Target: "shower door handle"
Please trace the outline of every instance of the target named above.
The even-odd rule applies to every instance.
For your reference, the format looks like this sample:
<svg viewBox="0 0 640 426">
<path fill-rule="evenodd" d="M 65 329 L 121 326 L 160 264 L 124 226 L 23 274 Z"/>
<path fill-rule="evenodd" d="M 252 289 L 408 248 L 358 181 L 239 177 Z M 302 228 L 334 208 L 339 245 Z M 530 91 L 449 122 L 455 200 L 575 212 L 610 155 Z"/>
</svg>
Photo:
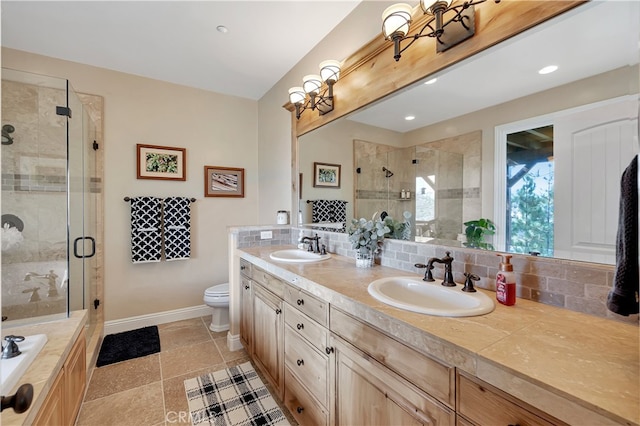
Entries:
<svg viewBox="0 0 640 426">
<path fill-rule="evenodd" d="M 92 237 L 79 237 L 74 240 L 74 256 L 77 258 L 89 258 L 94 256 L 95 254 L 95 239 Z M 78 249 L 78 242 L 87 239 L 91 242 L 91 248 L 92 246 L 91 253 L 89 254 L 79 254 Z"/>
</svg>

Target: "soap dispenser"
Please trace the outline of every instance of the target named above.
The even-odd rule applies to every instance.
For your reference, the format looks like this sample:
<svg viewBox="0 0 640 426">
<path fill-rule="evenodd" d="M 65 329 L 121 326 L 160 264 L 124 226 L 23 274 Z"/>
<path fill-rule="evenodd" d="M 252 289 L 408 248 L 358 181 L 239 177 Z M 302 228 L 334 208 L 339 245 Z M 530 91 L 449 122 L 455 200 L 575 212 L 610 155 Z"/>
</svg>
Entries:
<svg viewBox="0 0 640 426">
<path fill-rule="evenodd" d="M 513 271 L 513 266 L 510 262 L 511 255 L 501 254 L 496 254 L 502 257 L 502 260 L 499 266 L 499 270 L 496 276 L 496 298 L 498 302 L 508 306 L 514 305 L 516 301 L 516 290 L 515 275 Z"/>
</svg>

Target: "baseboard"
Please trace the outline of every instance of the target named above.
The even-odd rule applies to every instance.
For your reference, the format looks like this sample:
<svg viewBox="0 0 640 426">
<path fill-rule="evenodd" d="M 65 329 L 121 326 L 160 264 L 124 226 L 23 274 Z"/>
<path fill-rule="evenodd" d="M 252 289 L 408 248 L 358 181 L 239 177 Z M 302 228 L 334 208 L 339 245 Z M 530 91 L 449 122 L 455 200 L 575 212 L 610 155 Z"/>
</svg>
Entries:
<svg viewBox="0 0 640 426">
<path fill-rule="evenodd" d="M 243 349 L 243 344 L 242 344 L 240 339 L 240 335 L 233 335 L 229 332 L 228 334 L 227 332 L 227 345 L 229 350 L 232 351 L 237 351 Z"/>
<path fill-rule="evenodd" d="M 104 335 L 117 333 L 145 327 L 189 319 L 212 315 L 212 311 L 210 307 L 205 305 L 191 307 L 132 317 L 104 322 Z"/>
</svg>

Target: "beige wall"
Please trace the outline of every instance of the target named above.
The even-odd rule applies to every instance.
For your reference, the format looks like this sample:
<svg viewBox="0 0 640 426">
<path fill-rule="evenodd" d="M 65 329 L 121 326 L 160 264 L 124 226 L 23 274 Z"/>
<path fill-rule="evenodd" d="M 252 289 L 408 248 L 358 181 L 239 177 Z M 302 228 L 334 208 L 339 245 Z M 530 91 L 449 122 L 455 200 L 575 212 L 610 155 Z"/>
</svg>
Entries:
<svg viewBox="0 0 640 426">
<path fill-rule="evenodd" d="M 105 109 L 104 134 L 105 171 L 104 175 L 105 219 L 105 321 L 201 305 L 204 289 L 211 285 L 228 281 L 227 226 L 254 224 L 258 221 L 258 156 L 256 152 L 258 136 L 258 106 L 256 101 L 218 94 L 131 75 L 8 49 L 2 49 L 2 67 L 69 79 L 75 91 L 103 96 Z M 194 196 L 198 200 L 192 207 L 192 256 L 191 260 L 133 265 L 130 260 L 129 204 L 123 201 L 124 196 Z M 187 180 L 183 182 L 136 180 L 136 143 L 181 147 L 187 148 Z M 245 167 L 245 198 L 203 198 L 203 165 Z M 281 167 L 288 173 L 288 164 Z"/>
</svg>

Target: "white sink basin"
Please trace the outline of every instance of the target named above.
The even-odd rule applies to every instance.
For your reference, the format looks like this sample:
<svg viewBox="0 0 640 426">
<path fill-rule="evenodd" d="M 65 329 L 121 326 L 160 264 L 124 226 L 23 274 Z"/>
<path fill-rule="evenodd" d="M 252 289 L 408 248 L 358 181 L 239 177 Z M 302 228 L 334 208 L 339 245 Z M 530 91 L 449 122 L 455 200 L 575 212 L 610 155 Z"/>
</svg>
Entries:
<svg viewBox="0 0 640 426">
<path fill-rule="evenodd" d="M 270 254 L 270 259 L 277 261 L 291 263 L 310 263 L 319 262 L 327 260 L 331 257 L 331 254 L 325 254 L 323 255 L 298 249 L 287 249 L 283 250 L 279 250 Z"/>
<path fill-rule="evenodd" d="M 25 336 L 25 340 L 21 342 L 17 342 L 21 354 L 12 358 L 6 359 L 0 359 L 1 381 L 0 391 L 3 395 L 7 395 L 18 382 L 47 341 L 47 336 L 42 333 L 37 335 Z M 8 343 L 2 339 L 3 346 Z"/>
<path fill-rule="evenodd" d="M 461 290 L 463 286 L 447 287 L 443 286 L 438 282 L 433 283 L 424 281 L 419 278 L 411 277 L 391 277 L 373 281 L 368 288 L 368 292 L 376 299 L 386 304 L 406 310 L 421 313 L 437 316 L 459 317 L 483 315 L 493 311 L 495 307 L 494 301 L 482 292 L 467 293 Z"/>
</svg>

